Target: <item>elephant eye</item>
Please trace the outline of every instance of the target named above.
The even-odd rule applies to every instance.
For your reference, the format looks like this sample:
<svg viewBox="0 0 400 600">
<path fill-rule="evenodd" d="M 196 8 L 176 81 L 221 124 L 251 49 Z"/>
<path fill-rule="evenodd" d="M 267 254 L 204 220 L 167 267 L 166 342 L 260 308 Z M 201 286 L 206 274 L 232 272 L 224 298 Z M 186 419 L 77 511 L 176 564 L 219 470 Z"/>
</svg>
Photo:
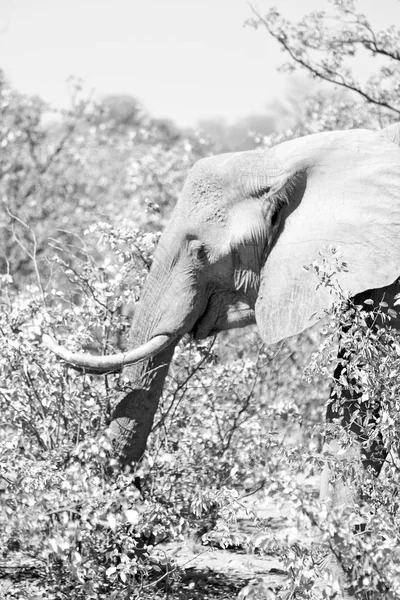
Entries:
<svg viewBox="0 0 400 600">
<path fill-rule="evenodd" d="M 273 228 L 276 225 L 279 215 L 280 212 L 279 209 L 275 209 L 272 215 L 271 220 L 271 224 Z"/>
<path fill-rule="evenodd" d="M 191 254 L 196 260 L 203 261 L 207 256 L 205 245 L 199 242 L 196 242 L 191 244 L 190 252 Z"/>
<path fill-rule="evenodd" d="M 265 186 L 258 189 L 250 194 L 252 198 L 259 199 L 270 192 L 271 188 L 270 186 Z"/>
</svg>

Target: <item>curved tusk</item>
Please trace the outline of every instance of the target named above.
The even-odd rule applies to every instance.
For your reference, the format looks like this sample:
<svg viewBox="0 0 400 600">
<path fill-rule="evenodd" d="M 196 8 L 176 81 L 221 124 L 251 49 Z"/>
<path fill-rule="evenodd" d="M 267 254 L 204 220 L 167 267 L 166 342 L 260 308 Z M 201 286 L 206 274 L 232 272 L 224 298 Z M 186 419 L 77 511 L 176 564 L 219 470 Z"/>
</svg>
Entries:
<svg viewBox="0 0 400 600">
<path fill-rule="evenodd" d="M 122 369 L 124 366 L 131 365 L 149 358 L 159 353 L 171 343 L 173 338 L 167 335 L 158 335 L 139 347 L 123 353 L 101 356 L 82 353 L 74 353 L 59 345 L 53 337 L 43 333 L 42 342 L 60 358 L 74 367 L 91 372 L 100 373 L 114 372 Z"/>
</svg>

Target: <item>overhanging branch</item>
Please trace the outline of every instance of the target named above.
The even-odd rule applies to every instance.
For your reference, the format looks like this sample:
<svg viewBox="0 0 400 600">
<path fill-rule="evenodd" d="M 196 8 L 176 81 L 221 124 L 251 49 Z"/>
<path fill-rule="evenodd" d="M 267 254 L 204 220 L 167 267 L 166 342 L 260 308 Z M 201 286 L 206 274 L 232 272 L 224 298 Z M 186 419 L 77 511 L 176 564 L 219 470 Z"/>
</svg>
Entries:
<svg viewBox="0 0 400 600">
<path fill-rule="evenodd" d="M 266 18 L 262 17 L 252 4 L 249 5 L 257 20 L 264 25 L 271 36 L 275 38 L 294 62 L 304 68 L 315 77 L 322 80 L 336 85 L 348 90 L 356 93 L 369 103 L 386 109 L 400 115 L 400 109 L 387 101 L 376 98 L 353 82 L 349 82 L 341 73 L 333 70 L 329 71 L 326 67 L 319 67 L 311 62 L 311 60 L 307 60 L 297 55 L 289 43 L 287 35 L 275 32 L 270 26 L 270 24 Z M 377 46 L 376 39 L 369 42 L 377 47 L 376 53 L 381 54 L 396 60 L 400 60 L 400 56 L 395 55 Z"/>
</svg>

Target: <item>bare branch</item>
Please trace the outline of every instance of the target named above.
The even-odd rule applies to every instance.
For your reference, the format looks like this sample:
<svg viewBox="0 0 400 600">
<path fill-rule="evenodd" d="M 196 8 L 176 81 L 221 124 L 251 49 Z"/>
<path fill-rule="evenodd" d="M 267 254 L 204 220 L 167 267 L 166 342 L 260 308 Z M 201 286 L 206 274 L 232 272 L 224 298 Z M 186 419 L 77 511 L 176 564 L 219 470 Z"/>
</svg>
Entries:
<svg viewBox="0 0 400 600">
<path fill-rule="evenodd" d="M 33 263 L 34 268 L 36 276 L 38 286 L 40 290 L 43 303 L 46 305 L 46 300 L 37 261 L 37 251 L 38 249 L 36 236 L 32 228 L 28 225 L 21 219 L 12 213 L 7 206 L 6 209 L 7 213 L 12 220 L 12 230 L 14 238 L 16 242 L 21 248 Z M 32 242 L 33 248 L 30 252 L 24 245 L 18 237 L 15 231 L 14 224 L 16 221 L 21 225 L 28 231 L 32 238 Z"/>
<path fill-rule="evenodd" d="M 307 56 L 307 60 L 296 54 L 290 44 L 286 34 L 275 32 L 270 26 L 270 24 L 266 18 L 262 17 L 251 3 L 250 8 L 260 23 L 264 25 L 271 36 L 275 38 L 278 42 L 288 54 L 293 61 L 311 73 L 314 77 L 356 93 L 360 96 L 367 102 L 394 112 L 400 116 L 400 108 L 384 100 L 377 99 L 354 82 L 350 82 L 340 73 L 332 69 L 319 65 L 315 65 Z M 394 54 L 380 47 L 376 44 L 376 53 L 387 56 L 396 60 L 400 60 L 400 54 Z M 367 43 L 374 47 L 376 37 L 373 42 L 368 41 Z M 357 37 L 354 42 L 362 43 Z"/>
</svg>

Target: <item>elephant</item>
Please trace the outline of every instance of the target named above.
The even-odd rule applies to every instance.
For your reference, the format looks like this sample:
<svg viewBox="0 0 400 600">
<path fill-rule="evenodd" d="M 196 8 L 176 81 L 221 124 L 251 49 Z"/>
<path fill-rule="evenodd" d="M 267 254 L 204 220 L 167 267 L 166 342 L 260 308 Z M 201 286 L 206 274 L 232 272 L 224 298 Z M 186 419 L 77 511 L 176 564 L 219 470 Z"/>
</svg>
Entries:
<svg viewBox="0 0 400 600">
<path fill-rule="evenodd" d="M 340 249 L 349 267 L 337 274 L 338 284 L 353 297 L 371 290 L 378 295 L 393 286 L 400 274 L 400 122 L 379 131 L 359 129 L 318 133 L 283 142 L 271 148 L 222 154 L 201 159 L 191 169 L 170 220 L 159 241 L 151 268 L 133 319 L 126 353 L 102 357 L 81 353 L 71 353 L 46 335 L 45 342 L 55 353 L 73 366 L 93 372 L 108 372 L 122 369 L 131 383 L 131 390 L 119 400 L 112 419 L 111 430 L 117 454 L 124 465 L 140 459 L 143 454 L 175 346 L 186 333 L 199 340 L 226 330 L 256 324 L 263 341 L 268 345 L 299 333 L 313 325 L 320 314 L 330 308 L 334 300 L 328 290 L 317 286 L 315 278 L 303 268 L 316 258 L 321 247 L 332 245 Z M 328 419 L 335 416 L 332 408 L 328 413 Z M 352 419 L 348 410 L 343 419 Z"/>
<path fill-rule="evenodd" d="M 122 369 L 132 383 L 131 391 L 120 400 L 113 415 L 111 429 L 117 454 L 124 465 L 140 459 L 143 454 L 176 343 L 187 333 L 201 339 L 227 329 L 243 327 L 255 323 L 265 344 L 272 344 L 303 331 L 314 324 L 318 315 L 331 306 L 333 299 L 326 289 L 316 289 L 315 279 L 302 268 L 311 263 L 325 244 L 339 247 L 348 263 L 348 270 L 337 274 L 339 284 L 352 295 L 392 285 L 400 273 L 400 122 L 379 131 L 361 130 L 333 131 L 304 136 L 267 149 L 223 154 L 201 159 L 192 167 L 168 225 L 160 238 L 151 269 L 133 319 L 126 353 L 104 356 L 70 352 L 45 334 L 44 341 L 55 353 L 72 365 L 93 372 L 104 373 Z"/>
</svg>

